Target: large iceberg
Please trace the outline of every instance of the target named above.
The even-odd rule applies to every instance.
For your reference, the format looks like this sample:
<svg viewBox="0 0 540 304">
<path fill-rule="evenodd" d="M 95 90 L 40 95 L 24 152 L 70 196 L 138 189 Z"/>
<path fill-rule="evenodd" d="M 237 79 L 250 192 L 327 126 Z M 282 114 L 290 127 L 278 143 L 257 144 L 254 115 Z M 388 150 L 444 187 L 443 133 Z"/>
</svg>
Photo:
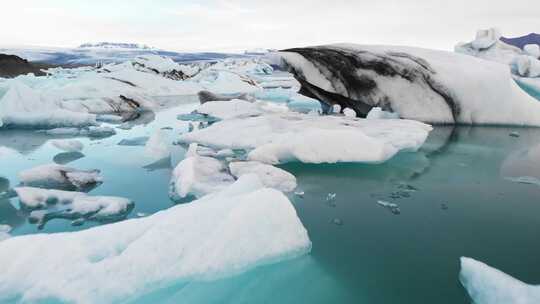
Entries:
<svg viewBox="0 0 540 304">
<path fill-rule="evenodd" d="M 507 304 L 511 303 L 518 304 L 535 304 L 540 303 L 540 286 L 529 285 L 518 280 L 500 271 L 474 259 L 462 257 L 461 262 L 460 280 L 462 284 L 466 289 L 475 304 Z"/>
<path fill-rule="evenodd" d="M 150 291 L 178 284 L 204 280 L 210 280 L 242 272 L 263 264 L 271 263 L 309 253 L 311 242 L 290 201 L 280 191 L 264 188 L 255 175 L 245 175 L 232 186 L 222 191 L 189 204 L 179 205 L 147 217 L 125 221 L 73 233 L 42 234 L 14 237 L 0 242 L 0 260 L 10 262 L 3 264 L 0 274 L 0 301 L 18 300 L 24 302 L 33 302 L 54 299 L 78 303 L 114 303 L 133 300 Z"/>
<path fill-rule="evenodd" d="M 289 49 L 281 53 L 285 63 L 302 85 L 300 92 L 323 102 L 327 109 L 334 104 L 339 104 L 341 109 L 350 108 L 356 111 L 358 116 L 365 116 L 374 107 L 379 107 L 386 111 L 398 113 L 400 117 L 433 123 L 454 124 L 484 124 L 540 126 L 540 103 L 520 89 L 512 79 L 511 71 L 507 66 L 455 53 L 407 47 L 385 46 L 369 46 L 346 44 Z"/>
<path fill-rule="evenodd" d="M 304 114 L 273 107 L 264 107 L 262 102 L 258 102 L 258 108 L 262 111 L 261 115 L 248 117 L 242 116 L 238 118 L 233 115 L 225 115 L 232 118 L 217 122 L 206 128 L 194 131 L 180 136 L 179 142 L 188 144 L 195 143 L 218 149 L 241 149 L 249 152 L 247 158 L 252 161 L 257 161 L 268 164 L 276 164 L 294 161 L 309 163 L 363 162 L 368 163 L 378 163 L 386 161 L 400 151 L 415 151 L 423 144 L 432 128 L 428 125 L 415 121 L 395 119 L 382 120 L 378 119 L 361 119 L 343 116 L 321 116 L 317 114 Z M 214 109 L 213 115 L 224 117 L 221 113 L 244 113 L 236 108 L 240 103 L 220 103 Z M 247 109 L 251 109 L 251 105 L 246 105 Z M 223 111 L 218 114 L 217 109 Z M 227 110 L 226 104 L 231 108 Z"/>
<path fill-rule="evenodd" d="M 103 122 L 117 122 L 134 117 L 139 113 L 157 110 L 163 107 L 158 98 L 181 95 L 194 95 L 203 90 L 219 93 L 237 93 L 254 92 L 262 89 L 256 80 L 252 79 L 251 74 L 255 75 L 274 72 L 269 66 L 252 60 L 236 61 L 229 63 L 184 65 L 176 63 L 169 58 L 153 55 L 144 55 L 119 64 L 114 63 L 92 67 L 84 67 L 68 69 L 56 68 L 47 70 L 47 76 L 37 77 L 31 74 L 0 82 L 0 127 L 9 128 L 36 128 L 81 127 L 94 126 Z"/>
</svg>

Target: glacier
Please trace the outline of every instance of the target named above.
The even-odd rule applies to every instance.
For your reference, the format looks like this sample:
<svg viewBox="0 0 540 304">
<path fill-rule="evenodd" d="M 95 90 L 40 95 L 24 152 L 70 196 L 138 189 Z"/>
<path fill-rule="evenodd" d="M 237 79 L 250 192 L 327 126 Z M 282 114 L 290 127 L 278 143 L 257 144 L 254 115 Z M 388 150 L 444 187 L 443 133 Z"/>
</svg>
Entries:
<svg viewBox="0 0 540 304">
<path fill-rule="evenodd" d="M 461 262 L 460 280 L 462 284 L 468 292 L 475 304 L 506 304 L 510 303 L 521 304 L 531 304 L 540 303 L 540 286 L 530 285 L 524 283 L 502 272 L 483 263 L 470 258 L 462 257 Z"/>
<path fill-rule="evenodd" d="M 379 107 L 385 111 L 397 113 L 401 118 L 412 119 L 430 123 L 447 124 L 477 124 L 531 126 L 540 126 L 540 104 L 521 89 L 513 80 L 508 66 L 456 53 L 408 47 L 355 45 L 351 43 L 290 49 L 281 51 L 284 63 L 302 85 L 300 93 L 321 101 L 326 111 L 334 104 L 339 104 L 341 109 L 352 108 L 358 116 L 365 116 L 374 107 Z"/>
<path fill-rule="evenodd" d="M 35 302 L 53 298 L 76 303 L 112 303 L 132 300 L 146 293 L 183 282 L 209 281 L 239 273 L 258 266 L 304 255 L 311 250 L 311 242 L 290 201 L 279 191 L 263 187 L 256 175 L 244 175 L 230 187 L 189 204 L 179 205 L 150 216 L 97 227 L 77 232 L 32 235 L 12 237 L 0 242 L 0 260 L 9 261 L 0 272 L 0 300 L 18 299 L 23 302 Z"/>
</svg>

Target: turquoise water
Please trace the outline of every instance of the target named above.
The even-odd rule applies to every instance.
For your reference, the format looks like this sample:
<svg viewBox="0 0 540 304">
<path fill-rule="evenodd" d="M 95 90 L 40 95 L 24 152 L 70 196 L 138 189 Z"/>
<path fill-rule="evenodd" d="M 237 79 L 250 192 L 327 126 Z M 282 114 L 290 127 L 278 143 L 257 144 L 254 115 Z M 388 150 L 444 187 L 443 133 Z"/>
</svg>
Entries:
<svg viewBox="0 0 540 304">
<path fill-rule="evenodd" d="M 433 303 L 442 304 L 470 303 L 458 279 L 460 256 L 468 256 L 485 262 L 529 283 L 540 283 L 540 245 L 537 238 L 540 227 L 540 186 L 509 181 L 505 178 L 525 176 L 540 178 L 540 129 L 437 127 L 421 150 L 416 153 L 404 153 L 381 165 L 344 164 L 334 165 L 307 165 L 294 163 L 281 166 L 298 177 L 299 189 L 306 193 L 303 197 L 291 195 L 291 199 L 313 243 L 313 250 L 308 256 L 258 268 L 243 274 L 217 281 L 176 284 L 132 301 L 136 303 Z M 190 112 L 196 105 L 187 100 L 184 105 L 158 113 L 151 123 L 120 131 L 113 137 L 97 140 L 82 139 L 86 147 L 83 152 L 86 156 L 68 164 L 77 168 L 102 170 L 106 182 L 89 193 L 124 196 L 134 200 L 136 205 L 129 218 L 152 213 L 174 205 L 167 196 L 171 167 L 183 157 L 184 149 L 176 145 L 170 166 L 155 166 L 154 171 L 144 167 L 151 161 L 144 157 L 141 146 L 117 146 L 119 140 L 149 135 L 157 128 L 170 127 L 171 138 L 187 129 L 187 123 L 176 120 L 177 114 Z M 59 151 L 45 142 L 50 138 L 39 132 L 0 132 L 0 145 L 11 147 L 23 154 L 0 158 L 0 174 L 13 186 L 18 183 L 17 174 L 20 170 L 50 162 Z M 0 224 L 6 223 L 14 227 L 14 236 L 39 232 L 35 225 L 29 224 L 16 199 L 0 201 Z M 97 224 L 91 223 L 73 228 L 68 221 L 54 220 L 45 225 L 44 232 L 81 230 Z M 376 203 L 380 200 L 398 204 L 401 213 L 396 214 Z M 335 201 L 326 201 L 328 193 L 336 193 Z M 5 188 L 6 180 L 0 179 L 0 186 Z M 515 130 L 520 137 L 509 136 Z"/>
</svg>

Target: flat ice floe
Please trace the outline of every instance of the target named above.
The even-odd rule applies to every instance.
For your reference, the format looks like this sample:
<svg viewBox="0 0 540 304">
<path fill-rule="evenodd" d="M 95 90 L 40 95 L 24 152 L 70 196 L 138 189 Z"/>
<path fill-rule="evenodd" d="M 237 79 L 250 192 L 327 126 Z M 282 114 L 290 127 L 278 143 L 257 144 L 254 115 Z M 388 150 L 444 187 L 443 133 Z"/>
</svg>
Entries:
<svg viewBox="0 0 540 304">
<path fill-rule="evenodd" d="M 33 210 L 30 214 L 30 219 L 38 224 L 41 229 L 48 221 L 57 218 L 73 220 L 74 225 L 81 224 L 85 221 L 90 221 L 105 222 L 119 220 L 125 218 L 133 208 L 134 203 L 128 199 L 120 197 L 108 196 L 91 196 L 81 192 L 77 192 L 45 189 L 29 187 L 17 187 L 14 189 L 17 194 L 21 205 L 27 210 Z"/>
<path fill-rule="evenodd" d="M 185 134 L 180 137 L 179 142 L 184 143 L 197 143 L 217 149 L 243 149 L 249 152 L 248 159 L 268 164 L 276 164 L 294 161 L 309 163 L 363 162 L 367 163 L 378 163 L 386 161 L 400 151 L 415 151 L 423 144 L 432 128 L 428 125 L 414 121 L 396 119 L 382 120 L 377 119 L 371 120 L 361 119 L 342 116 L 322 116 L 315 114 L 304 114 L 287 111 L 276 112 L 268 111 L 262 115 L 253 117 L 233 118 L 217 122 L 208 127 Z"/>
<path fill-rule="evenodd" d="M 10 262 L 3 265 L 0 275 L 0 300 L 19 299 L 24 302 L 54 299 L 78 303 L 112 303 L 134 299 L 149 291 L 184 282 L 210 280 L 246 271 L 257 266 L 303 255 L 310 251 L 311 244 L 306 230 L 300 221 L 292 204 L 281 192 L 263 187 L 256 176 L 247 174 L 230 187 L 192 203 L 179 205 L 147 217 L 130 220 L 71 233 L 42 234 L 14 237 L 0 242 L 0 260 Z"/>
<path fill-rule="evenodd" d="M 103 182 L 103 180 L 99 170 L 81 170 L 66 166 L 55 164 L 46 164 L 22 171 L 19 174 L 22 185 L 33 187 L 50 188 L 66 190 L 90 190 Z"/>
<path fill-rule="evenodd" d="M 331 45 L 290 49 L 282 52 L 285 63 L 302 85 L 302 92 L 321 101 L 327 110 L 334 104 L 340 104 L 342 109 L 351 108 L 360 116 L 365 116 L 374 107 L 380 107 L 384 110 L 396 113 L 402 118 L 411 119 L 432 123 L 451 124 L 486 124 L 532 126 L 540 126 L 540 103 L 523 91 L 513 80 L 508 66 L 456 53 L 408 47 L 338 44 Z"/>
<path fill-rule="evenodd" d="M 540 286 L 529 285 L 514 278 L 500 271 L 474 259 L 462 257 L 461 262 L 460 280 L 462 284 L 466 289 L 475 304 L 507 304 L 511 303 L 520 304 L 533 304 L 540 303 Z"/>
</svg>

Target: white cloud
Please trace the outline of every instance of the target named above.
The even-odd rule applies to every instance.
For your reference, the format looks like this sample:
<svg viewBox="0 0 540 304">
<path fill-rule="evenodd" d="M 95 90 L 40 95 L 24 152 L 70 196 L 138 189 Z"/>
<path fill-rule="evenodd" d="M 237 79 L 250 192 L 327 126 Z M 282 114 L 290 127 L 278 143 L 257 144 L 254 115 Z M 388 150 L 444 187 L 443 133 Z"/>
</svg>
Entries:
<svg viewBox="0 0 540 304">
<path fill-rule="evenodd" d="M 509 36 L 520 35 L 540 30 L 540 1 L 534 0 L 503 1 L 473 0 L 419 0 L 413 1 L 391 0 L 368 1 L 364 0 L 293 0 L 289 1 L 265 0 L 253 0 L 163 1 L 138 0 L 126 1 L 94 1 L 79 5 L 77 1 L 52 0 L 45 5 L 44 1 L 32 0 L 9 1 L 0 14 L 0 44 L 39 44 L 71 46 L 87 41 L 119 41 L 138 42 L 169 49 L 200 50 L 237 50 L 255 47 L 269 47 L 278 48 L 338 42 L 385 44 L 403 44 L 445 49 L 451 49 L 457 41 L 473 39 L 475 29 L 496 26 Z"/>
</svg>

